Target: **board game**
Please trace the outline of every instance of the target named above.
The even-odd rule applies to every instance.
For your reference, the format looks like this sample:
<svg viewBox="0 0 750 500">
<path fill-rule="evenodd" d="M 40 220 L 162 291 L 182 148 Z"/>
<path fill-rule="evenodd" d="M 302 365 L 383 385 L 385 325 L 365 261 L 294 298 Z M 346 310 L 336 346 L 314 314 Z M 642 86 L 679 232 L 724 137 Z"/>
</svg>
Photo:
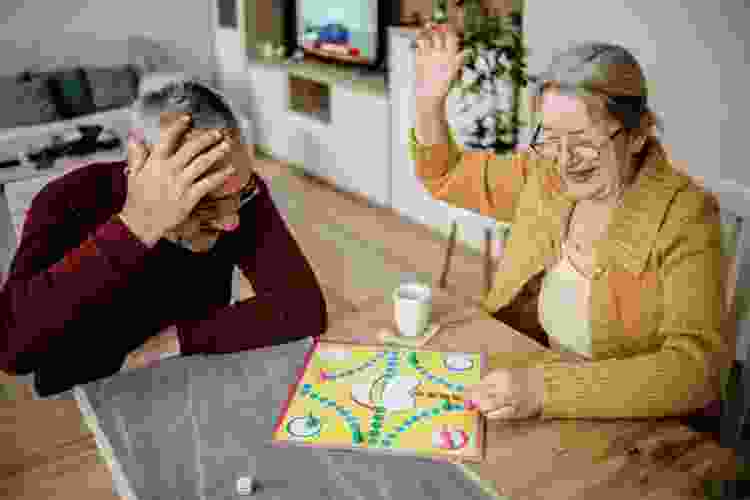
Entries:
<svg viewBox="0 0 750 500">
<path fill-rule="evenodd" d="M 316 341 L 308 353 L 300 376 L 290 389 L 290 396 L 282 410 L 273 432 L 272 445 L 295 445 L 404 454 L 437 460 L 460 457 L 464 460 L 478 462 L 483 459 L 484 442 L 483 421 L 477 409 L 467 409 L 461 396 L 464 388 L 479 382 L 484 374 L 486 362 L 483 353 L 443 352 L 392 346 L 352 344 Z"/>
</svg>

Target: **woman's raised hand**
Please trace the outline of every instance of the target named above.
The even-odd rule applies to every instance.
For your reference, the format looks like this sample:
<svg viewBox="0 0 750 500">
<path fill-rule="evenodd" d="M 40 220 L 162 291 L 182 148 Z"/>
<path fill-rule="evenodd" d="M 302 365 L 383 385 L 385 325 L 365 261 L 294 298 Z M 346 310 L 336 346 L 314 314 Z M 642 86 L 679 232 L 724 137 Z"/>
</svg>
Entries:
<svg viewBox="0 0 750 500">
<path fill-rule="evenodd" d="M 130 141 L 128 147 L 128 166 L 129 170 L 126 201 L 119 215 L 132 232 L 151 247 L 167 232 L 185 221 L 199 201 L 208 193 L 218 188 L 234 171 L 230 166 L 197 180 L 230 151 L 230 146 L 224 142 L 217 144 L 223 136 L 214 131 L 207 132 L 181 145 L 183 136 L 190 127 L 190 116 L 182 116 L 163 128 L 160 143 L 154 146 L 150 154 L 144 145 Z"/>
<path fill-rule="evenodd" d="M 459 43 L 457 33 L 448 25 L 435 26 L 428 23 L 417 37 L 416 64 L 416 90 L 418 100 L 429 103 L 439 103 L 445 100 L 449 92 L 451 82 L 457 75 L 463 65 L 464 59 L 469 50 L 458 53 Z"/>
</svg>

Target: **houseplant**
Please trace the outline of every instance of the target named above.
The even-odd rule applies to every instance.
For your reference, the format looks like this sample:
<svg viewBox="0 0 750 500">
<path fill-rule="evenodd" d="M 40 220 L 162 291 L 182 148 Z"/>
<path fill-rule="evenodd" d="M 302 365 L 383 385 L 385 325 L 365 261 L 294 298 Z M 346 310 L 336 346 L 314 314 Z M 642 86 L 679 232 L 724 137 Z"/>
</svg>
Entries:
<svg viewBox="0 0 750 500">
<path fill-rule="evenodd" d="M 469 49 L 461 77 L 452 83 L 447 103 L 448 109 L 448 120 L 455 134 L 457 142 L 469 150 L 492 150 L 498 154 L 512 151 L 518 143 L 519 128 L 523 125 L 518 118 L 518 110 L 520 89 L 528 84 L 526 65 L 527 50 L 523 45 L 520 24 L 520 14 L 515 12 L 507 16 L 488 16 L 484 13 L 479 0 L 457 0 L 456 7 L 463 10 L 463 49 Z"/>
</svg>

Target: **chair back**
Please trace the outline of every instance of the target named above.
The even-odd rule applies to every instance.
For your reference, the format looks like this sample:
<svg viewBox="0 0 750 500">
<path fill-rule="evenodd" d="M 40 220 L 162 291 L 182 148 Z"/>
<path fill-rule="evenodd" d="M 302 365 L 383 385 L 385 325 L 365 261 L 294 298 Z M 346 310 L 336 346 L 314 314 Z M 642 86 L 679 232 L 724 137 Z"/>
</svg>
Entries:
<svg viewBox="0 0 750 500">
<path fill-rule="evenodd" d="M 734 449 L 738 454 L 747 457 L 750 453 L 746 445 L 741 447 L 743 431 L 748 412 L 750 399 L 746 393 L 750 387 L 750 370 L 747 366 L 747 361 L 750 357 L 748 337 L 750 332 L 746 325 L 750 315 L 748 296 L 750 289 L 747 282 L 750 275 L 748 268 L 750 240 L 744 227 L 744 218 L 726 209 L 722 209 L 722 244 L 725 261 L 726 283 L 726 309 L 727 313 L 723 330 L 728 340 L 731 351 L 731 365 L 721 373 L 720 380 L 721 395 L 720 424 L 720 441 L 723 446 Z"/>
<path fill-rule="evenodd" d="M 724 329 L 731 351 L 732 360 L 738 359 L 737 355 L 742 355 L 738 349 L 739 340 L 737 326 L 738 314 L 737 299 L 739 270 L 742 264 L 747 261 L 746 235 L 743 227 L 744 217 L 738 215 L 729 210 L 722 208 L 720 213 L 721 221 L 723 262 L 725 290 L 724 291 L 726 322 Z"/>
</svg>

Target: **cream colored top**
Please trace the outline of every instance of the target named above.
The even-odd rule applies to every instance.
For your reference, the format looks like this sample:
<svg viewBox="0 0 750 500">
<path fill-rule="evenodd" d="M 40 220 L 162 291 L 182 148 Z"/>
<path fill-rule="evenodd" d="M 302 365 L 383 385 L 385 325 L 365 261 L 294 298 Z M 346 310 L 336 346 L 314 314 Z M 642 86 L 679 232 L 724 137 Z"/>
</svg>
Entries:
<svg viewBox="0 0 750 500">
<path fill-rule="evenodd" d="M 592 357 L 592 350 L 589 306 L 590 308 L 591 281 L 581 273 L 571 264 L 567 243 L 562 243 L 563 258 L 545 274 L 539 294 L 538 305 L 540 324 L 548 335 L 555 338 L 563 347 L 588 357 Z"/>
</svg>

